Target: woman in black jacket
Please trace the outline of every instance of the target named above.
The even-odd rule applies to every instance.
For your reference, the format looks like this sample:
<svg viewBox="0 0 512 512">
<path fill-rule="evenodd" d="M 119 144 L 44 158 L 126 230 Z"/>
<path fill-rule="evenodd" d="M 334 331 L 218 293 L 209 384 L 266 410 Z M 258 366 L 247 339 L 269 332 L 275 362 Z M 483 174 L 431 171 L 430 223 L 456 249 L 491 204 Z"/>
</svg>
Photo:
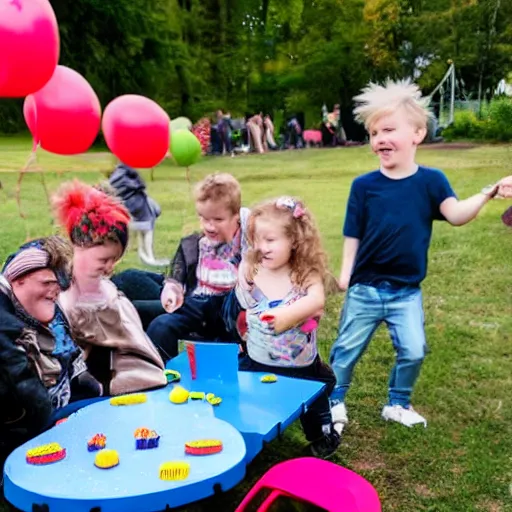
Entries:
<svg viewBox="0 0 512 512">
<path fill-rule="evenodd" d="M 56 303 L 60 291 L 69 284 L 69 245 L 59 237 L 53 236 L 27 243 L 7 259 L 0 276 L 0 398 L 0 464 L 10 452 L 51 425 L 54 415 L 71 401 L 99 396 L 102 391 L 101 386 L 88 372 L 81 349 L 74 342 L 66 319 Z"/>
</svg>

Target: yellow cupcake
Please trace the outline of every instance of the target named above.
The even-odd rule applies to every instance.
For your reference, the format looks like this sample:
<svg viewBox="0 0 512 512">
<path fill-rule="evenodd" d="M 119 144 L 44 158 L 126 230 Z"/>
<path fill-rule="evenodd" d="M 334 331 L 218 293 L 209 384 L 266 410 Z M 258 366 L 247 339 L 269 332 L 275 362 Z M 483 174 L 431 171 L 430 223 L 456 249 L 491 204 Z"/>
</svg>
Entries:
<svg viewBox="0 0 512 512">
<path fill-rule="evenodd" d="M 108 469 L 117 466 L 119 463 L 119 453 L 115 450 L 109 449 L 105 449 L 99 452 L 98 452 L 95 458 L 95 465 L 99 468 L 104 469 Z"/>
</svg>

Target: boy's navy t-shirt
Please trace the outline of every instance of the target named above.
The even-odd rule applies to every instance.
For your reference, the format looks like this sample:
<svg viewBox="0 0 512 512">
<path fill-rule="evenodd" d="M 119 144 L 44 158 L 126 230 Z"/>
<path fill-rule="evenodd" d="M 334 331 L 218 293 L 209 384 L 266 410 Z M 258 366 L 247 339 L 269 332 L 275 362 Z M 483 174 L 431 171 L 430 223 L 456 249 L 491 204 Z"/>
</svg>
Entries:
<svg viewBox="0 0 512 512">
<path fill-rule="evenodd" d="M 378 170 L 356 178 L 352 185 L 348 202 L 343 234 L 347 237 L 358 238 L 360 242 L 353 271 L 350 282 L 351 286 L 357 283 L 377 285 L 385 280 L 398 285 L 418 286 L 425 277 L 427 269 L 427 255 L 431 237 L 433 220 L 445 220 L 439 209 L 441 203 L 447 198 L 456 196 L 446 177 L 441 171 L 420 166 L 415 174 L 403 179 L 394 180 L 387 177 Z"/>
</svg>

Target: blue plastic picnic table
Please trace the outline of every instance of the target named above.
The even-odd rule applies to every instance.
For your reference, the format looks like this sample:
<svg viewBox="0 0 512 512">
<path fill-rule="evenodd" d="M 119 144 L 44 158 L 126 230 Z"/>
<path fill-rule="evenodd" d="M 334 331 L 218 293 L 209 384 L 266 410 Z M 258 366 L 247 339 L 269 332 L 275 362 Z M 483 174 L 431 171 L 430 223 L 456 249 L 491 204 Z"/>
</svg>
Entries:
<svg viewBox="0 0 512 512">
<path fill-rule="evenodd" d="M 185 352 L 167 365 L 181 373 L 181 382 L 147 393 L 147 403 L 129 406 L 113 406 L 106 400 L 94 403 L 71 415 L 67 421 L 56 426 L 15 450 L 7 459 L 4 469 L 4 491 L 7 500 L 22 511 L 31 512 L 34 505 L 47 505 L 50 512 L 154 512 L 179 506 L 211 496 L 218 490 L 228 490 L 244 479 L 246 466 L 261 450 L 264 443 L 273 439 L 301 414 L 323 389 L 323 383 L 279 377 L 275 383 L 262 383 L 260 373 L 238 372 L 236 345 L 200 343 L 196 346 L 197 379 L 192 379 L 189 361 Z M 95 452 L 87 452 L 87 441 L 98 432 L 107 436 L 107 447 L 118 450 L 121 464 L 107 471 L 94 466 Z M 57 442 L 68 451 L 65 460 L 44 466 L 26 464 L 25 455 L 28 449 L 51 442 Z M 169 402 L 169 393 L 176 384 L 192 391 L 210 392 L 222 398 L 220 405 L 213 407 L 205 401 L 192 401 L 178 405 Z M 172 460 L 184 460 L 190 463 L 190 474 L 186 480 L 170 482 L 159 480 L 159 464 Z M 208 456 L 184 455 L 184 442 L 198 439 L 220 439 L 223 444 L 223 452 Z M 153 429 L 161 435 L 159 448 L 143 451 L 135 450 L 134 430 L 141 427 Z"/>
</svg>

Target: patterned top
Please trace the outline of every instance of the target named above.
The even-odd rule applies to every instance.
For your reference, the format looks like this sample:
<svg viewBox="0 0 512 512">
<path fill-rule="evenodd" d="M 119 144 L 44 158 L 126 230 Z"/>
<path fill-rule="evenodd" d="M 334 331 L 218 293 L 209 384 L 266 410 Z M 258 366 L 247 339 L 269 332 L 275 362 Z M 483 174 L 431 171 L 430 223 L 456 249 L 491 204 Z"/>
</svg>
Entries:
<svg viewBox="0 0 512 512">
<path fill-rule="evenodd" d="M 270 309 L 289 305 L 306 295 L 304 291 L 294 288 L 281 300 L 275 301 L 270 301 L 256 285 L 248 292 L 237 285 L 236 294 L 242 308 L 247 309 L 247 324 L 248 328 L 247 341 L 247 349 L 249 357 L 260 364 L 282 367 L 305 367 L 311 365 L 317 357 L 316 329 L 308 333 L 302 332 L 300 325 L 278 334 L 264 322 L 260 320 L 259 315 L 263 312 Z"/>
<path fill-rule="evenodd" d="M 60 362 L 62 369 L 61 376 L 56 385 L 47 389 L 52 400 L 52 406 L 56 409 L 66 406 L 71 398 L 71 380 L 88 370 L 82 354 L 82 350 L 77 346 L 71 337 L 69 325 L 60 308 L 56 307 L 56 313 L 54 318 L 48 326 L 54 337 L 55 343 L 55 348 L 51 355 Z"/>
<path fill-rule="evenodd" d="M 205 236 L 200 239 L 199 244 L 199 258 L 196 271 L 197 279 L 197 286 L 193 293 L 195 295 L 219 295 L 230 291 L 236 284 L 238 276 L 238 267 L 240 263 L 242 255 L 247 250 L 247 244 L 245 236 L 247 220 L 250 211 L 246 208 L 240 209 L 240 218 L 241 226 L 230 243 L 224 243 L 212 242 Z"/>
</svg>

